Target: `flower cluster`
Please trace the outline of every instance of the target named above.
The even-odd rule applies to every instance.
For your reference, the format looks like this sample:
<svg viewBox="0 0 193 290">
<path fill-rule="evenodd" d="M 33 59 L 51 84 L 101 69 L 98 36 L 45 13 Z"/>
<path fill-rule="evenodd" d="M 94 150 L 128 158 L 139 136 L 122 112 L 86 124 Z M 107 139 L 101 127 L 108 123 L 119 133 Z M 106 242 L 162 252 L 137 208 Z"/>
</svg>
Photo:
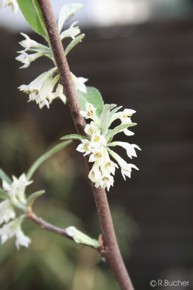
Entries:
<svg viewBox="0 0 193 290">
<path fill-rule="evenodd" d="M 16 13 L 18 10 L 18 4 L 16 0 L 0 0 L 0 7 L 5 7 L 9 6 L 10 7 L 12 12 Z"/>
<path fill-rule="evenodd" d="M 135 134 L 127 128 L 137 125 L 132 122 L 130 117 L 136 112 L 130 109 L 125 109 L 122 111 L 118 111 L 122 108 L 115 105 L 104 105 L 103 112 L 98 116 L 96 108 L 91 104 L 87 102 L 85 111 L 81 111 L 81 115 L 86 119 L 91 119 L 90 123 L 86 124 L 85 131 L 88 137 L 87 139 L 82 139 L 80 144 L 78 145 L 77 150 L 85 155 L 89 155 L 89 162 L 94 163 L 89 174 L 89 178 L 95 185 L 97 187 L 107 188 L 108 191 L 114 183 L 114 177 L 116 168 L 120 167 L 123 178 L 131 177 L 131 173 L 132 169 L 138 169 L 135 165 L 128 163 L 113 150 L 112 151 L 112 147 L 118 146 L 124 148 L 129 158 L 136 157 L 136 149 L 141 150 L 138 146 L 134 144 L 130 144 L 126 142 L 118 141 L 113 141 L 114 136 L 122 132 L 128 136 Z M 118 121 L 116 120 L 120 121 L 120 124 L 111 129 L 110 128 L 114 121 Z M 113 159 L 112 161 L 111 156 Z"/>
<path fill-rule="evenodd" d="M 43 56 L 46 56 L 52 59 L 52 55 L 51 50 L 50 48 L 37 42 L 38 41 L 33 40 L 27 35 L 23 33 L 20 34 L 25 38 L 25 39 L 19 42 L 19 43 L 24 49 L 18 52 L 20 55 L 15 59 L 19 61 L 24 65 L 19 68 L 28 68 L 31 63 L 32 62 L 39 58 Z"/>
<path fill-rule="evenodd" d="M 34 101 L 38 104 L 40 109 L 44 107 L 45 106 L 49 109 L 50 105 L 54 99 L 59 98 L 64 102 L 65 105 L 66 101 L 66 96 L 65 96 L 63 87 L 60 83 L 59 80 L 59 76 L 56 68 L 53 68 L 48 71 L 43 73 L 40 75 L 28 85 L 22 85 L 18 88 L 22 91 L 28 94 L 29 94 L 29 102 Z M 80 77 L 78 78 L 74 75 L 71 72 L 71 76 L 74 82 L 76 90 L 82 92 L 86 92 L 86 87 L 84 83 L 85 83 L 86 79 Z"/>
<path fill-rule="evenodd" d="M 19 217 L 16 217 L 16 213 L 15 209 L 19 209 L 25 213 L 27 201 L 25 195 L 25 188 L 33 181 L 28 181 L 24 173 L 18 179 L 13 175 L 13 183 L 8 183 L 7 181 L 3 180 L 2 184 L 3 200 L 0 204 L 0 225 L 3 225 L 0 229 L 0 237 L 2 245 L 9 239 L 15 236 L 16 238 L 16 244 L 17 250 L 21 246 L 29 247 L 28 246 L 31 242 L 30 238 L 25 235 L 24 234 L 21 228 L 22 223 L 26 215 L 22 213 Z"/>
<path fill-rule="evenodd" d="M 48 108 L 54 99 L 59 98 L 66 104 L 66 98 L 65 93 L 63 87 L 60 83 L 60 79 L 58 71 L 51 48 L 49 46 L 43 45 L 32 39 L 26 34 L 22 33 L 22 36 L 25 38 L 20 43 L 23 49 L 17 52 L 20 54 L 15 58 L 23 65 L 19 68 L 27 68 L 32 62 L 41 57 L 46 57 L 50 59 L 54 64 L 53 68 L 45 72 L 40 75 L 28 85 L 21 85 L 19 88 L 20 90 L 29 95 L 29 101 L 34 101 L 39 105 L 39 109 L 45 106 Z M 70 6 L 66 5 L 62 8 L 59 15 L 58 24 L 58 28 L 60 35 L 61 40 L 68 38 L 71 40 L 64 52 L 66 56 L 83 38 L 85 34 L 80 34 L 80 28 L 76 24 L 77 22 L 73 23 L 67 30 L 62 31 L 65 21 L 75 12 L 83 6 L 77 3 Z M 71 77 L 75 87 L 76 91 L 79 91 L 85 93 L 87 89 L 86 88 L 85 83 L 87 79 L 81 77 L 77 77 L 71 73 Z"/>
</svg>

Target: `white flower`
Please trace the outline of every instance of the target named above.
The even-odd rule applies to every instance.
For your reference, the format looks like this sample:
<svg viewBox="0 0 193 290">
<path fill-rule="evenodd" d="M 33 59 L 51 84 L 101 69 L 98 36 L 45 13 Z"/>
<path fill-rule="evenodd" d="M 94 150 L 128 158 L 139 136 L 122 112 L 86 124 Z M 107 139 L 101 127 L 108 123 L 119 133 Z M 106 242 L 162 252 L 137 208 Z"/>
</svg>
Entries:
<svg viewBox="0 0 193 290">
<path fill-rule="evenodd" d="M 106 160 L 101 166 L 102 171 L 106 176 L 110 174 L 113 174 L 114 176 L 116 168 L 118 168 L 117 164 L 115 163 L 109 158 L 109 160 Z"/>
<path fill-rule="evenodd" d="M 115 172 L 115 167 L 117 167 L 117 165 L 113 162 L 110 160 L 105 162 L 105 160 L 100 166 L 97 160 L 95 160 L 95 161 L 90 172 L 88 176 L 91 181 L 96 185 L 94 186 L 98 188 L 99 186 L 103 188 L 107 188 L 108 191 L 112 185 L 113 187 L 114 181 L 114 179 L 111 173 L 114 174 Z"/>
<path fill-rule="evenodd" d="M 92 120 L 90 124 L 86 124 L 85 128 L 85 132 L 86 134 L 91 136 L 98 131 L 98 128 L 96 124 L 95 124 Z"/>
<path fill-rule="evenodd" d="M 19 43 L 24 49 L 20 51 L 16 52 L 20 55 L 15 58 L 23 64 L 24 65 L 19 68 L 27 68 L 31 63 L 32 62 L 39 58 L 44 56 L 47 57 L 53 61 L 53 62 L 55 66 L 55 62 L 53 53 L 50 47 L 41 44 L 36 41 L 32 40 L 29 36 L 23 33 L 20 34 L 25 38 L 25 39 L 19 42 Z M 83 38 L 81 33 L 81 38 L 80 40 L 78 35 L 78 38 L 77 36 L 80 32 L 80 31 L 79 27 L 75 27 L 73 26 L 77 23 L 73 23 L 70 27 L 70 28 L 62 32 L 60 36 L 61 39 L 66 38 L 72 38 L 72 45 L 69 44 L 67 51 L 64 53 L 68 54 L 72 48 Z M 84 83 L 88 79 L 82 78 L 78 78 L 73 75 L 74 80 L 73 80 L 75 84 L 79 87 L 78 89 L 83 92 L 86 92 Z M 77 37 L 78 41 L 76 44 L 76 38 Z"/>
<path fill-rule="evenodd" d="M 16 239 L 16 246 L 18 250 L 21 247 L 19 246 L 23 246 L 28 247 L 31 242 L 31 239 L 27 236 L 25 235 L 21 229 L 21 228 L 22 227 L 18 228 L 16 234 L 15 233 Z"/>
<path fill-rule="evenodd" d="M 51 104 L 52 101 L 56 98 L 58 98 L 62 100 L 65 105 L 66 103 L 66 97 L 64 93 L 64 89 L 62 85 L 59 83 L 58 83 L 56 87 L 55 92 L 54 92 L 48 96 L 49 103 Z"/>
<path fill-rule="evenodd" d="M 82 92 L 82 93 L 86 93 L 87 91 L 87 89 L 85 83 L 88 79 L 81 77 L 77 77 L 72 73 L 71 72 L 72 79 L 76 90 Z"/>
<path fill-rule="evenodd" d="M 60 35 L 61 40 L 63 40 L 65 38 L 70 38 L 75 39 L 76 36 L 80 34 L 80 32 L 81 32 L 79 27 L 74 25 L 78 24 L 76 23 L 78 22 L 74 22 L 67 30 L 63 31 Z"/>
<path fill-rule="evenodd" d="M 105 163 L 106 165 L 109 161 L 110 160 L 108 152 L 106 147 L 104 146 L 102 146 L 99 148 L 92 147 L 92 152 L 89 158 L 89 162 L 96 162 L 98 166 L 99 166 L 102 171 L 105 171 L 102 169 Z"/>
<path fill-rule="evenodd" d="M 4 222 L 6 223 L 10 220 L 15 218 L 16 215 L 12 205 L 9 200 L 5 200 L 0 203 L 0 225 L 4 223 Z"/>
<path fill-rule="evenodd" d="M 124 179 L 126 179 L 125 176 L 129 177 L 130 178 L 131 176 L 132 168 L 138 170 L 138 169 L 135 165 L 127 163 L 124 159 L 121 158 L 118 154 L 113 151 L 109 149 L 109 152 L 112 157 L 116 160 L 121 169 L 121 172 Z"/>
<path fill-rule="evenodd" d="M 93 119 L 91 120 L 95 121 L 97 117 L 96 112 L 96 108 L 90 103 L 86 103 L 86 110 L 84 111 L 80 111 L 81 115 L 86 119 Z M 95 126 L 97 126 L 96 123 Z M 93 123 L 92 124 L 93 126 Z"/>
<path fill-rule="evenodd" d="M 2 187 L 5 192 L 5 200 L 0 203 L 0 225 L 4 224 L 0 229 L 0 236 L 1 244 L 5 243 L 9 239 L 15 236 L 16 240 L 15 244 L 18 250 L 20 246 L 28 247 L 30 240 L 27 236 L 25 236 L 21 229 L 21 224 L 25 218 L 26 211 L 27 205 L 27 200 L 25 194 L 25 189 L 32 181 L 27 180 L 26 175 L 22 174 L 19 178 L 13 177 L 13 182 L 9 183 L 3 179 Z M 23 211 L 25 214 L 16 218 L 16 214 L 15 207 Z"/>
<path fill-rule="evenodd" d="M 17 249 L 19 249 L 21 245 L 22 246 L 28 247 L 31 241 L 29 237 L 25 236 L 21 228 L 21 224 L 23 220 L 23 217 L 20 217 L 6 224 L 1 228 L 0 227 L 0 232 L 1 244 L 3 244 L 9 239 L 10 239 L 15 236 L 16 238 L 15 244 L 16 244 Z"/>
<path fill-rule="evenodd" d="M 10 7 L 12 12 L 16 13 L 18 10 L 18 5 L 16 0 L 0 0 L 0 7 L 5 7 L 9 6 Z"/>
<path fill-rule="evenodd" d="M 102 172 L 101 172 L 99 167 L 97 163 L 95 162 L 92 167 L 91 171 L 90 171 L 88 176 L 90 180 L 94 183 L 95 183 L 96 187 L 99 187 L 99 183 L 101 182 L 102 176 Z"/>
<path fill-rule="evenodd" d="M 109 191 L 110 187 L 113 186 L 114 182 L 114 179 L 112 175 L 106 175 L 106 176 L 103 174 L 102 178 L 99 183 L 96 183 L 96 187 L 101 186 L 99 187 L 106 188 L 107 188 L 107 191 Z"/>
<path fill-rule="evenodd" d="M 27 34 L 23 33 L 20 34 L 25 38 L 25 39 L 19 42 L 19 43 L 24 49 L 24 51 L 34 51 L 38 52 L 38 50 L 44 52 L 42 51 L 47 51 L 47 52 L 51 50 L 46 46 L 41 44 L 36 41 L 32 40 Z"/>
<path fill-rule="evenodd" d="M 94 133 L 91 137 L 91 141 L 93 149 L 97 149 L 100 148 L 104 146 L 106 146 L 107 142 L 104 136 L 102 135 L 98 132 Z"/>
<path fill-rule="evenodd" d="M 50 48 L 37 42 L 33 40 L 27 35 L 23 33 L 21 33 L 22 37 L 23 35 L 25 39 L 18 43 L 25 49 L 18 51 L 19 55 L 15 59 L 19 61 L 24 65 L 19 68 L 28 68 L 31 63 L 32 62 L 39 58 L 43 56 L 45 56 L 53 60 L 53 56 L 52 52 Z"/>
<path fill-rule="evenodd" d="M 114 136 L 120 133 L 124 133 L 126 136 L 134 134 L 127 129 L 136 124 L 131 122 L 131 115 L 135 112 L 134 110 L 126 109 L 120 112 L 117 112 L 122 108 L 115 105 L 104 105 L 103 111 L 100 116 L 97 115 L 96 108 L 92 104 L 88 103 L 86 105 L 85 111 L 81 111 L 81 115 L 86 119 L 90 119 L 92 121 L 86 125 L 85 129 L 88 139 L 82 139 L 81 141 L 82 143 L 78 145 L 77 150 L 85 155 L 90 155 L 88 161 L 94 163 L 88 176 L 90 180 L 94 183 L 95 187 L 100 187 L 109 189 L 114 183 L 114 177 L 116 169 L 120 167 L 123 178 L 131 176 L 132 169 L 139 169 L 134 165 L 128 163 L 110 148 L 118 146 L 124 148 L 129 158 L 136 157 L 136 149 L 141 150 L 136 144 L 131 144 L 126 142 L 118 141 L 112 141 Z M 116 126 L 112 129 L 109 128 L 116 119 L 122 123 Z M 111 156 L 115 161 L 115 162 L 111 160 Z"/>
<path fill-rule="evenodd" d="M 22 85 L 18 88 L 22 91 L 28 94 L 29 94 L 29 101 L 34 101 L 38 104 L 40 109 L 47 105 L 48 109 L 50 105 L 54 99 L 59 98 L 65 103 L 66 102 L 66 98 L 63 92 L 63 87 L 59 84 L 58 83 L 59 79 L 59 75 L 57 74 L 56 73 L 55 69 L 56 68 L 52 69 L 47 72 L 43 73 L 28 85 Z"/>
<path fill-rule="evenodd" d="M 126 142 L 114 141 L 116 142 L 111 142 L 109 145 L 109 147 L 112 147 L 119 146 L 125 149 L 128 156 L 128 157 L 132 159 L 132 157 L 137 157 L 135 149 L 142 150 L 135 144 L 130 144 Z"/>
<path fill-rule="evenodd" d="M 122 123 L 123 124 L 127 124 L 131 123 L 131 119 L 130 117 L 137 111 L 130 109 L 125 109 L 121 112 L 115 113 L 113 118 L 114 120 L 116 119 L 120 119 Z"/>
<path fill-rule="evenodd" d="M 29 66 L 31 63 L 32 62 L 38 58 L 40 58 L 43 54 L 39 52 L 38 52 L 31 54 L 27 54 L 26 51 L 22 51 L 20 55 L 17 58 L 16 56 L 16 60 L 17 60 L 23 63 L 23 66 L 19 67 L 21 68 L 25 68 L 29 67 Z"/>
<path fill-rule="evenodd" d="M 91 149 L 91 145 L 89 141 L 85 139 L 81 141 L 83 142 L 82 143 L 78 145 L 77 150 L 78 151 L 82 153 L 86 153 L 83 155 L 87 155 L 91 153 L 92 152 Z"/>
<path fill-rule="evenodd" d="M 16 207 L 23 209 L 24 209 L 26 205 L 26 201 L 25 190 L 28 185 L 32 183 L 32 181 L 28 181 L 24 173 L 19 178 L 15 178 L 17 177 L 13 176 L 13 182 L 10 184 L 9 184 L 4 180 L 3 179 L 2 185 L 3 189 L 8 193 L 8 197 L 10 201 L 10 203 Z"/>
<path fill-rule="evenodd" d="M 122 130 L 126 136 L 133 136 L 135 134 L 133 132 L 127 129 L 124 129 Z"/>
<path fill-rule="evenodd" d="M 29 94 L 29 101 L 34 101 L 38 104 L 40 109 L 46 106 L 48 109 L 54 99 L 59 98 L 66 104 L 66 98 L 63 87 L 60 83 L 60 78 L 52 50 L 49 45 L 43 45 L 33 40 L 26 34 L 22 33 L 23 38 L 25 39 L 20 42 L 20 44 L 24 50 L 18 51 L 19 55 L 15 58 L 23 64 L 20 68 L 27 68 L 34 61 L 39 58 L 44 56 L 49 58 L 54 64 L 54 68 L 53 68 L 37 77 L 34 81 L 27 85 L 22 85 L 18 88 L 25 93 Z M 58 21 L 58 27 L 60 35 L 61 41 L 65 38 L 71 38 L 71 42 L 67 46 L 64 52 L 66 56 L 83 38 L 85 34 L 80 34 L 80 28 L 76 24 L 77 22 L 73 23 L 70 27 L 62 32 L 62 29 L 66 20 L 78 10 L 82 7 L 82 4 L 67 4 L 61 9 Z M 76 77 L 72 72 L 71 74 L 72 80 L 74 85 L 77 92 L 86 93 L 87 89 L 85 83 L 88 79 L 81 77 Z"/>
<path fill-rule="evenodd" d="M 29 94 L 29 101 L 34 101 L 38 104 L 40 109 L 44 107 L 45 105 L 48 109 L 53 100 L 57 98 L 61 99 L 64 104 L 66 104 L 66 96 L 65 96 L 63 87 L 59 82 L 60 78 L 56 68 L 53 68 L 48 71 L 43 73 L 40 75 L 28 85 L 22 85 L 18 88 L 22 91 L 27 94 Z M 82 89 L 75 82 L 75 86 L 77 90 Z M 80 82 L 79 81 L 80 78 L 78 78 L 74 76 L 73 80 Z M 84 86 L 86 90 L 86 86 L 84 85 Z"/>
</svg>

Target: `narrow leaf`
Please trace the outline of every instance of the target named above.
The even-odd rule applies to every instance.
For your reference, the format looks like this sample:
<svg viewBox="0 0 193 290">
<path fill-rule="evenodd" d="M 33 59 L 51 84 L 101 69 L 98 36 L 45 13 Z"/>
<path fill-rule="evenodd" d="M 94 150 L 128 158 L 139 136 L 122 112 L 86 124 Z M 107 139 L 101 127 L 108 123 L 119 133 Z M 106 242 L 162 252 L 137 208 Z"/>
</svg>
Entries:
<svg viewBox="0 0 193 290">
<path fill-rule="evenodd" d="M 84 110 L 85 110 L 86 104 L 87 102 L 92 104 L 98 110 L 96 110 L 98 117 L 102 113 L 104 105 L 104 102 L 101 93 L 96 88 L 92 87 L 87 87 L 87 91 L 86 93 L 78 92 L 78 97 L 81 109 Z"/>
<path fill-rule="evenodd" d="M 27 202 L 27 207 L 31 207 L 34 203 L 38 197 L 42 196 L 45 192 L 44 190 L 40 190 L 40 191 L 35 192 L 28 197 Z"/>
<path fill-rule="evenodd" d="M 72 4 L 68 4 L 64 5 L 60 11 L 58 21 L 58 27 L 60 33 L 66 20 L 71 16 L 76 13 L 79 9 L 83 7 L 84 5 L 80 3 L 70 3 Z"/>
<path fill-rule="evenodd" d="M 65 51 L 65 55 L 67 56 L 70 51 L 79 43 L 80 43 L 85 36 L 85 34 L 81 34 L 79 35 L 72 40 L 66 48 Z"/>
<path fill-rule="evenodd" d="M 102 113 L 100 115 L 100 126 L 102 130 L 102 132 L 106 134 L 106 132 L 107 132 L 110 125 L 111 120 L 112 112 L 113 111 L 117 109 L 115 104 L 105 104 L 103 107 Z"/>
<path fill-rule="evenodd" d="M 13 183 L 12 182 L 9 176 L 1 169 L 0 170 L 0 179 L 4 180 L 9 184 Z"/>
<path fill-rule="evenodd" d="M 1 188 L 0 189 L 0 198 L 3 199 L 7 199 L 8 197 L 8 195 L 6 191 Z"/>
<path fill-rule="evenodd" d="M 108 142 L 112 142 L 111 141 L 116 134 L 120 133 L 125 129 L 129 128 L 130 127 L 136 126 L 138 124 L 136 123 L 131 123 L 130 125 L 126 124 L 122 124 L 109 131 L 109 132 L 106 138 L 107 138 Z"/>
<path fill-rule="evenodd" d="M 68 134 L 70 135 L 66 135 L 60 138 L 62 140 L 78 140 L 87 139 L 85 136 L 77 134 Z"/>
<path fill-rule="evenodd" d="M 73 226 L 71 226 L 65 229 L 68 236 L 73 239 L 76 243 L 81 244 L 82 244 L 92 247 L 96 249 L 100 246 L 98 241 L 94 239 L 91 238 L 85 234 L 78 230 Z"/>
<path fill-rule="evenodd" d="M 39 5 L 38 0 L 17 0 L 21 11 L 26 20 L 30 25 L 34 31 L 41 35 L 46 39 L 48 38 L 47 35 L 47 31 L 45 27 L 44 20 Z"/>
<path fill-rule="evenodd" d="M 65 141 L 55 146 L 49 150 L 37 159 L 32 165 L 28 171 L 26 176 L 29 181 L 36 170 L 37 170 L 40 165 L 55 154 L 63 149 L 68 146 L 71 142 L 72 141 Z"/>
</svg>

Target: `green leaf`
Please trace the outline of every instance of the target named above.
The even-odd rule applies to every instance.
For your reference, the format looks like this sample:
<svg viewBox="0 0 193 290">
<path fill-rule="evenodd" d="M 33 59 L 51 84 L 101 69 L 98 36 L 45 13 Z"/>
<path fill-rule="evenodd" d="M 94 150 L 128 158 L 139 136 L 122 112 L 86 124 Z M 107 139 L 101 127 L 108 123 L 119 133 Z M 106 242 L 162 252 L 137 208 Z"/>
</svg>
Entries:
<svg viewBox="0 0 193 290">
<path fill-rule="evenodd" d="M 94 239 L 91 238 L 85 234 L 78 230 L 73 226 L 71 226 L 65 229 L 68 236 L 72 239 L 77 243 L 79 244 L 83 244 L 94 248 L 96 249 L 100 246 L 98 241 Z"/>
<path fill-rule="evenodd" d="M 101 129 L 103 134 L 106 134 L 108 130 L 109 132 L 109 127 L 111 123 L 111 119 L 114 113 L 115 112 L 120 109 L 119 108 L 116 104 L 106 104 L 103 106 L 103 110 L 100 116 L 100 127 Z"/>
<path fill-rule="evenodd" d="M 39 5 L 38 0 L 18 0 L 18 3 L 21 11 L 26 20 L 30 25 L 34 31 L 41 35 L 46 39 L 48 39 L 47 35 L 47 31 L 45 27 L 44 20 Z"/>
<path fill-rule="evenodd" d="M 77 140 L 88 139 L 84 136 L 79 134 L 68 134 L 70 135 L 66 135 L 60 138 L 62 140 Z"/>
<path fill-rule="evenodd" d="M 0 198 L 3 199 L 7 199 L 8 197 L 8 195 L 6 191 L 1 188 L 0 189 Z"/>
<path fill-rule="evenodd" d="M 45 192 L 44 190 L 40 190 L 40 191 L 35 192 L 28 197 L 27 202 L 27 207 L 31 207 L 34 203 L 38 197 L 42 196 Z"/>
<path fill-rule="evenodd" d="M 81 34 L 79 35 L 72 40 L 66 48 L 65 51 L 65 55 L 67 56 L 70 51 L 79 43 L 83 41 L 82 40 L 85 36 L 85 34 Z"/>
<path fill-rule="evenodd" d="M 40 165 L 55 154 L 63 149 L 68 146 L 71 142 L 72 141 L 65 141 L 55 146 L 39 157 L 32 165 L 28 171 L 26 176 L 29 181 L 36 170 L 37 170 Z"/>
<path fill-rule="evenodd" d="M 70 3 L 72 4 L 68 4 L 64 5 L 60 11 L 58 21 L 58 29 L 60 33 L 66 20 L 71 16 L 76 13 L 79 9 L 83 7 L 84 5 L 80 3 Z"/>
<path fill-rule="evenodd" d="M 4 180 L 9 184 L 13 183 L 12 182 L 9 176 L 1 169 L 0 170 L 0 179 Z"/>
<path fill-rule="evenodd" d="M 137 125 L 137 123 L 130 123 L 132 124 L 127 125 L 129 124 L 124 124 L 118 125 L 118 126 L 111 130 L 109 130 L 109 132 L 106 137 L 107 141 L 110 142 L 111 142 L 111 141 L 115 135 L 122 132 L 123 130 Z"/>
<path fill-rule="evenodd" d="M 92 104 L 95 108 L 97 108 L 96 112 L 99 117 L 103 110 L 104 102 L 101 93 L 94 87 L 87 87 L 87 91 L 86 93 L 78 92 L 78 97 L 81 109 L 81 110 L 85 110 L 85 107 L 87 102 Z"/>
</svg>

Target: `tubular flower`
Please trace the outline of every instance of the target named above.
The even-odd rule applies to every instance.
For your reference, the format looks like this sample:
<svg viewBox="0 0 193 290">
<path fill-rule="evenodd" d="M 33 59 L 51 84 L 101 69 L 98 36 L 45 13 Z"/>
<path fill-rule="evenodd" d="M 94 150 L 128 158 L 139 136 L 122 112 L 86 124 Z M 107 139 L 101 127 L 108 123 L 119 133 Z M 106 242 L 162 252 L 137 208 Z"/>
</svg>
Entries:
<svg viewBox="0 0 193 290">
<path fill-rule="evenodd" d="M 18 10 L 18 4 L 16 0 L 0 0 L 0 7 L 5 7 L 9 6 L 12 12 L 16 13 Z"/>
<path fill-rule="evenodd" d="M 105 105 L 102 113 L 98 117 L 96 108 L 91 104 L 87 102 L 85 111 L 81 111 L 81 115 L 86 119 L 92 120 L 86 125 L 85 129 L 88 139 L 82 139 L 80 144 L 78 145 L 77 150 L 85 155 L 89 155 L 89 162 L 94 163 L 88 176 L 91 181 L 95 184 L 95 187 L 100 187 L 109 189 L 114 183 L 114 177 L 116 169 L 120 167 L 123 178 L 127 177 L 131 177 L 132 169 L 138 169 L 135 165 L 128 163 L 113 150 L 112 151 L 112 147 L 121 147 L 125 149 L 126 153 L 129 158 L 136 157 L 136 149 L 141 150 L 136 144 L 131 144 L 126 142 L 118 141 L 113 141 L 114 136 L 121 132 L 128 136 L 135 134 L 127 128 L 137 125 L 131 121 L 131 117 L 136 111 L 128 109 L 122 111 L 118 111 L 122 108 L 115 105 Z M 120 124 L 111 129 L 110 128 L 114 121 L 118 120 Z"/>
<path fill-rule="evenodd" d="M 50 105 L 54 99 L 59 98 L 63 101 L 64 104 L 66 104 L 66 97 L 64 93 L 63 86 L 60 84 L 59 79 L 59 75 L 56 68 L 53 68 L 48 71 L 43 73 L 34 80 L 28 85 L 20 85 L 19 90 L 24 92 L 29 95 L 29 102 L 34 101 L 38 104 L 40 109 L 44 107 L 45 106 L 49 109 Z M 71 73 L 72 79 L 77 90 L 84 92 L 85 92 L 86 88 L 85 84 L 83 83 L 87 80 L 83 78 L 74 77 Z"/>
<path fill-rule="evenodd" d="M 43 56 L 45 56 L 53 60 L 53 57 L 52 52 L 50 48 L 37 42 L 37 41 L 32 40 L 29 36 L 23 33 L 20 34 L 25 38 L 25 39 L 18 43 L 25 49 L 18 51 L 19 54 L 20 55 L 15 58 L 24 65 L 19 68 L 27 68 L 31 63 L 32 62 L 39 58 Z"/>
<path fill-rule="evenodd" d="M 0 203 L 0 225 L 4 223 L 4 222 L 6 223 L 10 221 L 10 220 L 15 218 L 16 214 L 14 210 L 12 205 L 9 200 L 5 200 Z"/>
<path fill-rule="evenodd" d="M 7 198 L 12 206 L 14 206 L 21 209 L 24 209 L 26 205 L 26 200 L 25 191 L 26 187 L 32 183 L 32 181 L 28 181 L 24 173 L 19 178 L 15 178 L 17 177 L 13 176 L 13 182 L 10 184 L 3 180 L 2 185 L 3 190 L 7 193 Z"/>
<path fill-rule="evenodd" d="M 20 43 L 23 49 L 24 50 L 17 51 L 19 55 L 15 58 L 23 65 L 19 68 L 27 68 L 32 62 L 41 57 L 46 57 L 50 59 L 54 63 L 54 67 L 46 72 L 45 72 L 40 75 L 33 81 L 28 85 L 22 85 L 18 88 L 22 91 L 29 94 L 29 101 L 34 101 L 38 104 L 40 109 L 45 106 L 49 108 L 51 103 L 54 99 L 59 98 L 66 104 L 66 97 L 64 93 L 62 85 L 60 83 L 60 79 L 58 71 L 55 62 L 52 50 L 49 46 L 43 45 L 32 39 L 27 35 L 23 33 L 21 33 L 24 38 Z M 58 21 L 58 27 L 60 35 L 61 40 L 66 38 L 70 38 L 71 40 L 69 44 L 66 48 L 64 52 L 67 55 L 83 38 L 85 34 L 80 34 L 80 28 L 76 26 L 77 22 L 73 23 L 67 30 L 62 31 L 63 26 L 67 18 L 83 6 L 77 3 L 71 6 L 65 5 L 61 10 Z M 71 73 L 71 77 L 75 87 L 76 91 L 86 93 L 87 89 L 86 88 L 85 83 L 87 79 L 81 77 L 77 77 Z"/>
<path fill-rule="evenodd" d="M 31 241 L 29 237 L 26 236 L 23 232 L 21 228 L 21 224 L 24 218 L 24 216 L 20 216 L 22 217 L 17 218 L 6 224 L 1 228 L 0 227 L 0 232 L 1 244 L 3 244 L 9 239 L 10 239 L 15 236 L 16 238 L 15 244 L 16 244 L 17 249 L 19 249 L 21 245 L 22 246 L 28 247 Z"/>
<path fill-rule="evenodd" d="M 22 91 L 28 94 L 29 94 L 29 101 L 35 101 L 39 106 L 39 108 L 46 106 L 49 108 L 49 106 L 54 99 L 58 97 L 65 103 L 66 103 L 66 98 L 63 92 L 63 88 L 61 84 L 57 82 L 59 81 L 59 75 L 57 74 L 55 69 L 51 69 L 47 72 L 44 72 L 28 85 L 22 85 L 18 88 Z"/>
</svg>

